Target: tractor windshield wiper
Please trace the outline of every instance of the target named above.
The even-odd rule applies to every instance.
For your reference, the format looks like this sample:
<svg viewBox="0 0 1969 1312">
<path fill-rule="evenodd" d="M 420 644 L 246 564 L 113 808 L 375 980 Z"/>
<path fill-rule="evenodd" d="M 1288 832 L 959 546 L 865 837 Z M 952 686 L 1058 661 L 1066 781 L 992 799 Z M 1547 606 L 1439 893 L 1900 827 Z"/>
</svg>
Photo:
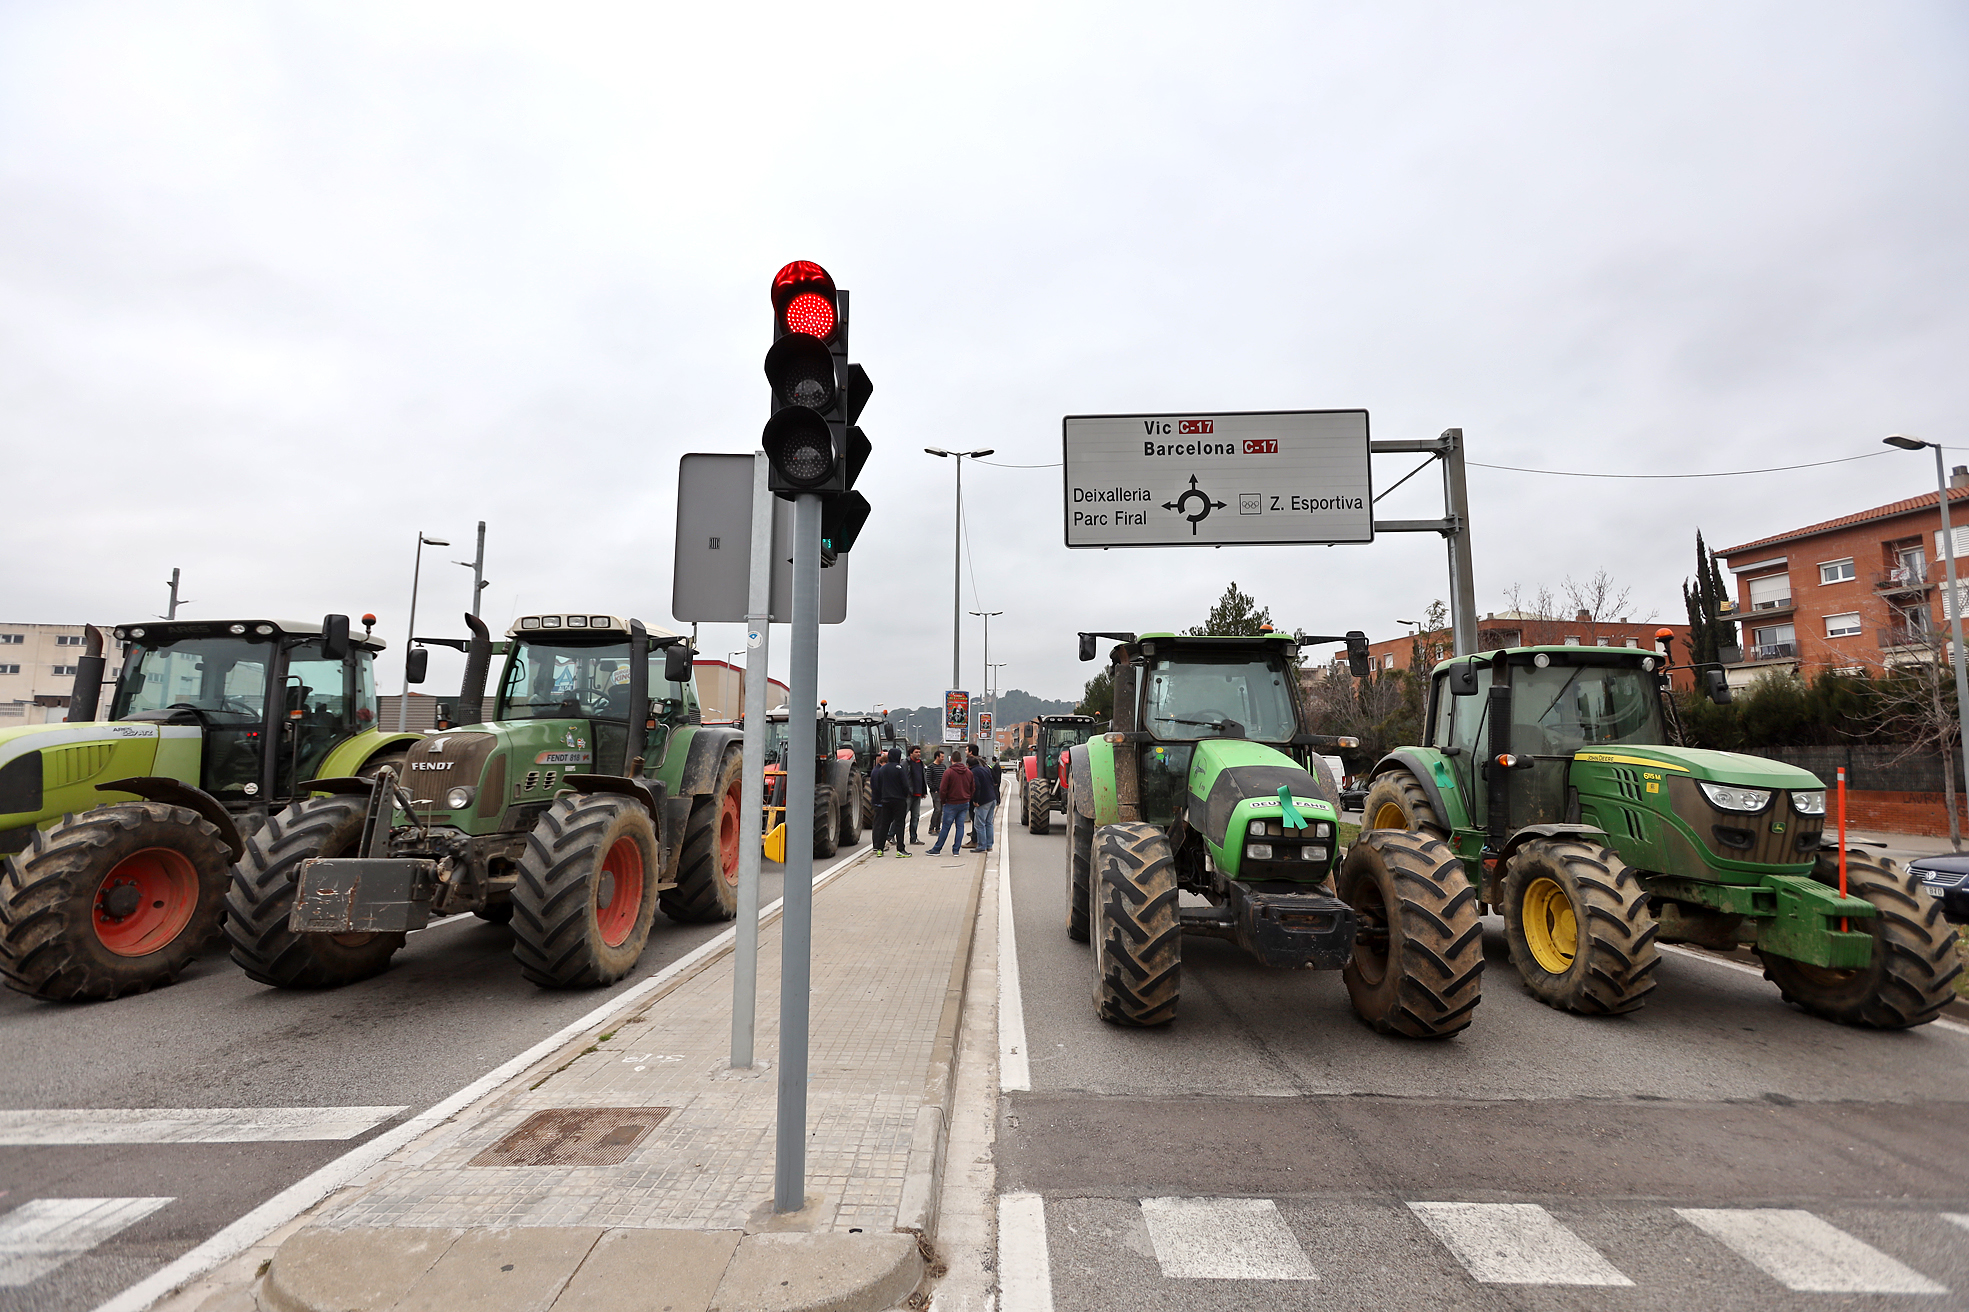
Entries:
<svg viewBox="0 0 1969 1312">
<path fill-rule="evenodd" d="M 1558 701 L 1562 698 L 1586 667 L 1582 665 L 1577 667 L 1560 688 L 1551 701 L 1534 723 L 1540 725 L 1545 724 L 1545 718 L 1556 706 Z"/>
</svg>

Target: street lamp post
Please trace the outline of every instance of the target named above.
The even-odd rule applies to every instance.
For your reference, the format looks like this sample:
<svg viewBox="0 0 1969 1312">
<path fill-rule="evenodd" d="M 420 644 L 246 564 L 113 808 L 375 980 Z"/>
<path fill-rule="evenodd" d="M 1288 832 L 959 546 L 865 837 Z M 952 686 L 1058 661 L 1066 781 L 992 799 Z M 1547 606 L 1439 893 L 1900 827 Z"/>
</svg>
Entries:
<svg viewBox="0 0 1969 1312">
<path fill-rule="evenodd" d="M 421 565 L 421 550 L 424 545 L 445 547 L 450 545 L 448 540 L 428 538 L 419 531 L 413 572 L 413 590 L 410 603 L 409 618 L 405 647 L 405 667 L 403 689 L 399 710 L 398 732 L 407 731 L 408 700 L 410 693 L 409 663 L 411 647 L 414 640 L 415 621 Z"/>
<path fill-rule="evenodd" d="M 1961 613 L 1962 598 L 1958 588 L 1955 545 L 1952 533 L 1948 500 L 1949 489 L 1941 444 L 1896 434 L 1883 439 L 1885 444 L 1908 450 L 1933 449 L 1937 473 L 1939 509 L 1942 527 L 1942 548 L 1948 591 L 1945 609 L 1950 618 L 1952 645 L 1951 657 L 1958 700 L 1958 723 L 1969 706 L 1969 659 L 1965 659 L 1964 633 Z M 1964 786 L 1969 786 L 1969 733 L 1958 732 L 1962 757 Z"/>
<path fill-rule="evenodd" d="M 996 707 L 996 700 L 1001 678 L 996 672 L 1003 668 L 1006 662 L 988 663 L 989 679 L 989 695 L 993 724 L 993 754 L 996 755 L 997 743 L 997 735 L 1000 731 L 1001 727 Z"/>
<path fill-rule="evenodd" d="M 472 570 L 474 575 L 474 584 L 470 607 L 470 614 L 478 616 L 482 590 L 490 584 L 483 578 L 484 553 L 486 530 L 486 521 L 479 521 L 477 525 L 477 548 L 475 558 L 471 561 L 455 561 L 454 563 Z"/>
<path fill-rule="evenodd" d="M 969 613 L 983 620 L 983 659 L 984 675 L 980 692 L 987 710 L 992 712 L 994 731 L 996 726 L 995 706 L 991 705 L 990 688 L 989 636 L 989 619 L 995 616 L 1002 615 L 1002 611 L 985 612 L 978 611 Z"/>
<path fill-rule="evenodd" d="M 950 689 L 958 689 L 961 679 L 960 657 L 961 645 L 961 585 L 963 530 L 962 507 L 962 460 L 967 457 L 977 459 L 994 453 L 994 449 L 988 448 L 964 452 L 953 452 L 938 448 L 924 448 L 925 452 L 941 458 L 953 458 L 957 461 L 956 472 L 956 512 L 954 530 L 953 614 L 953 662 Z"/>
</svg>

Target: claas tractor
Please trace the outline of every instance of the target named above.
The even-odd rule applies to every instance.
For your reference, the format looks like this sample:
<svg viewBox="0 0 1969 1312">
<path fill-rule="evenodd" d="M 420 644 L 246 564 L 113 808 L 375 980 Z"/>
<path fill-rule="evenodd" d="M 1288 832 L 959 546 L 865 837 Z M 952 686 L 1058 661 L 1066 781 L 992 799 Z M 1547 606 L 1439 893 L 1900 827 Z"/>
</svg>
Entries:
<svg viewBox="0 0 1969 1312">
<path fill-rule="evenodd" d="M 840 849 L 854 846 L 869 819 L 864 804 L 868 783 L 857 762 L 851 730 L 845 730 L 825 710 L 825 702 L 816 726 L 816 763 L 812 855 L 821 858 L 833 857 Z M 782 708 L 768 714 L 763 805 L 766 809 L 762 829 L 766 858 L 784 862 L 788 732 L 788 712 Z"/>
<path fill-rule="evenodd" d="M 373 660 L 385 643 L 367 634 L 351 639 L 348 617 L 332 614 L 316 625 L 255 619 L 144 622 L 112 631 L 127 650 L 106 721 L 96 721 L 106 664 L 102 632 L 89 627 L 66 722 L 0 730 L 0 976 L 17 991 L 52 1000 L 105 999 L 169 984 L 218 933 L 231 869 L 253 834 L 317 775 L 353 776 L 399 761 L 416 735 L 378 732 Z"/>
<path fill-rule="evenodd" d="M 1343 638 L 1197 637 L 1169 633 L 1080 635 L 1080 659 L 1093 659 L 1097 637 L 1120 639 L 1110 654 L 1115 714 L 1111 730 L 1069 750 L 1066 863 L 1068 937 L 1093 944 L 1093 1003 L 1100 1018 L 1119 1025 L 1154 1027 L 1176 1017 L 1185 936 L 1228 939 L 1267 967 L 1341 970 L 1356 1015 L 1381 1032 L 1424 1038 L 1446 1037 L 1468 1027 L 1479 1000 L 1484 958 L 1475 892 L 1447 844 L 1429 835 L 1395 832 L 1366 835 L 1339 860 L 1335 789 L 1317 753 L 1356 742 L 1310 732 L 1299 682 L 1298 651 L 1303 642 L 1345 640 L 1355 672 L 1367 672 L 1367 639 L 1357 631 Z"/>
<path fill-rule="evenodd" d="M 257 982 L 288 988 L 332 987 L 379 973 L 411 932 L 438 916 L 469 912 L 512 928 L 514 953 L 527 980 L 551 988 L 603 986 L 625 977 L 641 955 L 658 909 L 677 922 L 716 922 L 736 914 L 742 740 L 736 728 L 703 725 L 692 689 L 692 651 L 681 637 L 609 614 L 524 615 L 510 628 L 491 721 L 437 732 L 413 745 L 400 773 L 314 781 L 320 797 L 290 805 L 249 841 L 229 894 L 227 928 L 233 959 Z M 485 624 L 467 615 L 472 634 L 458 706 L 481 706 L 493 654 Z"/>
<path fill-rule="evenodd" d="M 1486 905 L 1502 914 L 1509 949 L 1528 990 L 1548 1006 L 1591 1015 L 1630 1013 L 1655 989 L 1660 943 L 1687 943 L 1721 951 L 1751 946 L 1785 999 L 1818 1016 L 1853 1025 L 1900 1029 L 1931 1021 L 1953 995 L 1953 938 L 1938 900 L 1924 897 L 1914 875 L 1887 859 L 1825 841 L 1825 787 L 1804 769 L 1754 756 L 1669 745 L 1667 656 L 1638 649 L 1556 646 L 1514 648 L 1452 658 L 1432 671 L 1423 746 L 1400 747 L 1376 764 L 1364 806 L 1363 828 L 1420 832 L 1451 843 Z M 1720 670 L 1706 670 L 1713 697 L 1728 698 Z"/>
<path fill-rule="evenodd" d="M 1052 812 L 1065 814 L 1067 754 L 1072 747 L 1086 742 L 1096 729 L 1094 717 L 1081 715 L 1041 715 L 1031 722 L 1032 748 L 1022 758 L 1021 822 L 1034 834 L 1048 834 Z"/>
</svg>

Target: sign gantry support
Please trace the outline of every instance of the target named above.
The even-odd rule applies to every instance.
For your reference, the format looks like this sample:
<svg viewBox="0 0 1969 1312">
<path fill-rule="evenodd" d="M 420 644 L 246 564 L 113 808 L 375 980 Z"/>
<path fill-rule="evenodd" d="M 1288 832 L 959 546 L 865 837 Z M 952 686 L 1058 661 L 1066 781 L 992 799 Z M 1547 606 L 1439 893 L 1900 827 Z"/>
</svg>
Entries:
<svg viewBox="0 0 1969 1312">
<path fill-rule="evenodd" d="M 1370 440 L 1370 453 L 1426 453 L 1441 461 L 1444 486 L 1444 517 L 1436 520 L 1374 520 L 1374 532 L 1435 532 L 1445 539 L 1448 557 L 1452 632 L 1456 656 L 1471 654 L 1478 649 L 1463 433 L 1460 428 L 1449 428 L 1436 440 Z"/>
</svg>

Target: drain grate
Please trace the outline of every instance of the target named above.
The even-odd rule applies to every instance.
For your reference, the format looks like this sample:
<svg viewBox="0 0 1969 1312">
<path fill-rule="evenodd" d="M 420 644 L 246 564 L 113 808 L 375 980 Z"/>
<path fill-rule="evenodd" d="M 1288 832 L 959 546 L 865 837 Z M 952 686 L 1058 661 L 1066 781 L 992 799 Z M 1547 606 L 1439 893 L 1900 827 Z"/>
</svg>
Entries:
<svg viewBox="0 0 1969 1312">
<path fill-rule="evenodd" d="M 550 1109 L 534 1113 L 508 1134 L 470 1159 L 468 1167 L 602 1166 L 619 1164 L 674 1109 L 666 1107 L 584 1108 Z"/>
</svg>

